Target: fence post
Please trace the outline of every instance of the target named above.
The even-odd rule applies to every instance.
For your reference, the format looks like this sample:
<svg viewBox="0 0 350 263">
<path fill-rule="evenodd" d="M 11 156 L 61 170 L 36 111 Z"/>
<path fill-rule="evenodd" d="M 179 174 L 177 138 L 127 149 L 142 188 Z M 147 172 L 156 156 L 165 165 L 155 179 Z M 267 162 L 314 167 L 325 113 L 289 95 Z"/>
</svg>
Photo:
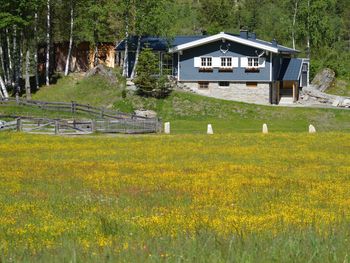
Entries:
<svg viewBox="0 0 350 263">
<path fill-rule="evenodd" d="M 22 130 L 22 122 L 21 118 L 17 118 L 17 125 L 16 126 L 17 132 L 21 132 Z"/>
<path fill-rule="evenodd" d="M 59 121 L 57 120 L 55 120 L 55 135 L 59 134 Z"/>
<path fill-rule="evenodd" d="M 91 120 L 91 131 L 93 134 L 96 130 L 96 124 L 94 120 Z"/>
<path fill-rule="evenodd" d="M 71 103 L 71 111 L 72 113 L 76 113 L 76 103 L 77 102 L 73 101 Z"/>
<path fill-rule="evenodd" d="M 101 108 L 101 116 L 100 116 L 103 120 L 104 116 L 104 108 Z"/>
</svg>

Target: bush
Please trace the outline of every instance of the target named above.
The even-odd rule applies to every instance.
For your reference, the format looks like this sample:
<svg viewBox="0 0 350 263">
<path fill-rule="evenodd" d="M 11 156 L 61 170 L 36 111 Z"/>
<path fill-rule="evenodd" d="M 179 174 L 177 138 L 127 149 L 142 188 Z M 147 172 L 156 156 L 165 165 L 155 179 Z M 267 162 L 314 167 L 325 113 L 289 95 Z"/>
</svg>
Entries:
<svg viewBox="0 0 350 263">
<path fill-rule="evenodd" d="M 163 98 L 169 95 L 172 89 L 169 81 L 166 76 L 161 76 L 159 71 L 158 60 L 156 56 L 150 48 L 144 48 L 139 55 L 139 59 L 136 70 L 137 71 L 137 75 L 135 80 L 135 84 L 137 88 L 137 93 L 142 96 L 152 97 L 159 98 Z"/>
</svg>

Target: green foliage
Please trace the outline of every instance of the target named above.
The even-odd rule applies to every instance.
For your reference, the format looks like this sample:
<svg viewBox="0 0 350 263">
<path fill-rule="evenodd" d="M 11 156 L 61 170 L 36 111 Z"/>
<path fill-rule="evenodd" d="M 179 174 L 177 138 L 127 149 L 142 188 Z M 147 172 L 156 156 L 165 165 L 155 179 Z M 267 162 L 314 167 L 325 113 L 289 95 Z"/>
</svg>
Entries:
<svg viewBox="0 0 350 263">
<path fill-rule="evenodd" d="M 158 60 L 155 54 L 151 48 L 144 48 L 139 55 L 139 59 L 137 67 L 137 75 L 135 80 L 135 84 L 137 87 L 138 94 L 144 96 L 149 96 L 158 98 L 162 98 L 167 96 L 171 91 L 170 84 L 165 76 L 159 76 L 160 72 L 159 71 Z"/>
</svg>

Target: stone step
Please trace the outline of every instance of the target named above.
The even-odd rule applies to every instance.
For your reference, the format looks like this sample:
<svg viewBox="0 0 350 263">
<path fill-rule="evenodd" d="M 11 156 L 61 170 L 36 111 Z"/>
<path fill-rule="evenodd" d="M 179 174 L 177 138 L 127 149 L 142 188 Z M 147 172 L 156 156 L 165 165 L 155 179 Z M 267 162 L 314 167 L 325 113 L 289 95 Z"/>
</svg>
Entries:
<svg viewBox="0 0 350 263">
<path fill-rule="evenodd" d="M 279 104 L 280 105 L 290 105 L 294 104 L 293 99 L 293 97 L 281 97 Z"/>
</svg>

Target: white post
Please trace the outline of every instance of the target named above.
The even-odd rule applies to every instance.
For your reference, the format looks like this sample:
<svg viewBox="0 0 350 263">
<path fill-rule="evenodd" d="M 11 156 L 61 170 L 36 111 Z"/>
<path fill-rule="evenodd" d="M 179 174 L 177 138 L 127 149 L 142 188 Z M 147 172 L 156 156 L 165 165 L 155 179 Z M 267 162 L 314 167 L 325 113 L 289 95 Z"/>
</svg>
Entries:
<svg viewBox="0 0 350 263">
<path fill-rule="evenodd" d="M 166 122 L 165 124 L 164 122 L 164 130 L 165 134 L 170 134 L 170 122 Z"/>
<path fill-rule="evenodd" d="M 309 127 L 309 133 L 316 133 L 316 130 L 314 126 L 310 124 Z"/>
<path fill-rule="evenodd" d="M 263 124 L 263 126 L 262 130 L 263 134 L 267 134 L 268 132 L 268 128 L 267 124 Z"/>
<path fill-rule="evenodd" d="M 208 124 L 207 129 L 207 134 L 214 134 L 213 129 L 211 124 Z"/>
</svg>

